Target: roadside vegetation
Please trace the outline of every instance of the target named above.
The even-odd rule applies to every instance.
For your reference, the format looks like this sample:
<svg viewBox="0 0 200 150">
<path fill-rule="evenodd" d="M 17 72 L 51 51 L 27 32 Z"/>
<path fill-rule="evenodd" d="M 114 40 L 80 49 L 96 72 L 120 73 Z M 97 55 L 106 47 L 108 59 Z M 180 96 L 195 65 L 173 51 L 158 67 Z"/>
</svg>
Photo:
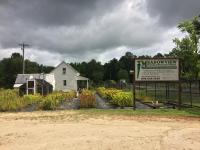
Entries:
<svg viewBox="0 0 200 150">
<path fill-rule="evenodd" d="M 122 107 L 128 107 L 133 106 L 132 97 L 132 92 L 129 92 L 116 89 L 112 88 L 109 88 L 107 89 L 103 87 L 99 87 L 98 89 L 97 87 L 97 93 L 103 98 L 108 100 L 112 105 Z"/>
<path fill-rule="evenodd" d="M 176 109 L 139 109 L 134 111 L 130 109 L 109 109 L 105 110 L 99 109 L 83 109 L 77 110 L 78 114 L 89 116 L 93 116 L 95 117 L 99 115 L 99 116 L 104 115 L 119 116 L 117 117 L 124 116 L 152 116 L 169 117 L 195 117 L 200 118 L 200 108 L 185 108 L 180 110 Z"/>
<path fill-rule="evenodd" d="M 22 97 L 20 97 L 17 90 L 5 90 L 1 89 L 0 92 L 0 111 L 20 111 L 28 107 L 36 106 L 33 108 L 36 110 L 52 110 L 59 109 L 59 106 L 65 101 L 69 101 L 75 98 L 76 94 L 74 91 L 68 92 L 52 92 L 54 93 L 47 95 L 49 96 L 33 95 L 26 95 Z"/>
<path fill-rule="evenodd" d="M 83 90 L 79 97 L 80 101 L 80 107 L 83 108 L 94 108 L 96 105 L 96 99 L 94 94 L 95 93 L 89 90 Z"/>
</svg>

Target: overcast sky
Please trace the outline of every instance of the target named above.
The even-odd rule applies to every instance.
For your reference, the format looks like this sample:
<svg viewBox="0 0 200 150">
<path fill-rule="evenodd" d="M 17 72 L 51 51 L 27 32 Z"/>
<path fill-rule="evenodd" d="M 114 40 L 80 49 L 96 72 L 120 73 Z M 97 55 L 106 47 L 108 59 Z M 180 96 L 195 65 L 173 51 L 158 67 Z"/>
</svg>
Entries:
<svg viewBox="0 0 200 150">
<path fill-rule="evenodd" d="M 174 46 L 171 40 L 176 37 L 181 37 L 182 35 L 176 28 L 177 24 L 185 19 L 189 19 L 200 13 L 200 0 L 0 0 L 0 59 L 10 56 L 14 52 L 21 52 L 21 51 L 17 44 L 23 42 L 30 44 L 32 46 L 26 50 L 26 58 L 48 65 L 57 65 L 60 61 L 64 60 L 67 62 L 75 62 L 88 61 L 93 58 L 99 61 L 105 62 L 115 57 L 118 58 L 123 55 L 126 51 L 130 51 L 134 54 L 139 55 L 153 55 L 158 52 L 165 53 L 169 52 Z"/>
</svg>

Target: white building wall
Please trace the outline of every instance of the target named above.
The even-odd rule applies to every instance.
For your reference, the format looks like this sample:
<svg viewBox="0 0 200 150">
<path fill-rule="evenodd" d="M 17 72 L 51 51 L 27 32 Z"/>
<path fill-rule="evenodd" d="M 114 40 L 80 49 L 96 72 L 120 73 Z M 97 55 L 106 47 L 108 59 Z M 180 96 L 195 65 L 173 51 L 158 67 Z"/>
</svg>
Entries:
<svg viewBox="0 0 200 150">
<path fill-rule="evenodd" d="M 54 74 L 46 74 L 45 76 L 45 80 L 50 83 L 53 87 L 53 90 L 55 90 L 55 79 Z"/>
<path fill-rule="evenodd" d="M 55 88 L 54 90 L 60 91 L 58 90 L 66 91 L 73 90 L 77 90 L 77 81 L 76 79 L 77 73 L 74 69 L 64 62 L 61 63 L 61 64 L 54 69 L 51 73 L 52 74 L 54 74 L 55 82 Z M 67 85 L 65 87 L 63 84 L 63 80 L 66 80 Z M 66 68 L 66 74 L 63 74 L 63 68 Z"/>
</svg>

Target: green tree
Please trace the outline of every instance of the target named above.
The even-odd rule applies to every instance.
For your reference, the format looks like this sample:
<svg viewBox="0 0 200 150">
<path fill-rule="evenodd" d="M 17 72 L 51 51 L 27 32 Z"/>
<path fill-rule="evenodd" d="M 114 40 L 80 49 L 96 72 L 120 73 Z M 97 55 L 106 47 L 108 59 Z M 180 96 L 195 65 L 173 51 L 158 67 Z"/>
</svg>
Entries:
<svg viewBox="0 0 200 150">
<path fill-rule="evenodd" d="M 109 61 L 109 62 L 104 65 L 104 80 L 113 80 L 117 81 L 118 79 L 117 74 L 120 69 L 120 65 L 118 60 L 115 58 Z"/>
<path fill-rule="evenodd" d="M 187 34 L 189 39 L 190 39 L 192 43 L 191 43 L 194 47 L 194 51 L 197 55 L 198 51 L 198 45 L 200 38 L 200 24 L 199 17 L 194 17 L 192 20 L 188 20 L 183 22 L 178 25 L 178 27 L 182 32 Z"/>
<path fill-rule="evenodd" d="M 103 80 L 103 72 L 101 71 L 94 71 L 92 75 L 93 81 L 97 84 L 101 83 Z"/>
<path fill-rule="evenodd" d="M 125 79 L 127 81 L 129 81 L 129 75 L 127 71 L 128 70 L 122 69 L 120 69 L 117 74 L 118 78 L 118 80 Z"/>
<path fill-rule="evenodd" d="M 154 58 L 164 58 L 164 55 L 160 53 L 158 53 L 154 56 L 152 57 Z"/>
<path fill-rule="evenodd" d="M 177 39 L 177 38 L 172 41 L 176 44 L 176 46 L 169 54 L 169 56 L 173 57 L 177 57 L 180 58 L 181 63 L 181 67 L 182 73 L 181 71 L 181 76 L 187 78 L 198 78 L 199 70 L 198 66 L 199 60 L 199 54 L 195 53 L 195 48 L 196 48 L 192 40 L 188 37 L 186 37 L 182 39 Z"/>
</svg>

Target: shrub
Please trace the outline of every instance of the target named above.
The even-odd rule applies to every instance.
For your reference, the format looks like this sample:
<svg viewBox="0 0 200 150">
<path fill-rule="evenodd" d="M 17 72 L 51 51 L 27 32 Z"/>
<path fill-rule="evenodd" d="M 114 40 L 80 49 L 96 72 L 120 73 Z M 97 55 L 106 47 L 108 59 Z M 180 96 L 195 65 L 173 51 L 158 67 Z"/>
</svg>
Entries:
<svg viewBox="0 0 200 150">
<path fill-rule="evenodd" d="M 76 95 L 77 94 L 73 91 L 67 92 L 55 92 L 45 97 L 35 94 L 37 95 L 26 95 L 22 97 L 19 96 L 17 90 L 8 90 L 0 89 L 0 111 L 18 111 L 22 110 L 22 109 L 34 104 L 38 105 L 39 108 L 46 110 L 52 110 L 57 109 L 62 102 L 66 100 L 70 100 L 74 98 Z M 36 108 L 37 110 L 37 107 Z"/>
<path fill-rule="evenodd" d="M 99 95 L 103 98 L 105 98 L 111 101 L 109 102 L 114 105 L 123 107 L 126 106 L 131 106 L 133 105 L 132 98 L 132 93 L 130 92 L 124 92 L 124 91 L 112 88 L 109 88 L 107 89 L 103 87 L 99 87 L 98 89 L 97 87 L 97 91 Z"/>
<path fill-rule="evenodd" d="M 133 106 L 132 95 L 132 93 L 130 92 L 117 92 L 119 93 L 115 93 L 112 98 L 111 103 L 115 105 L 123 107 L 128 106 Z"/>
<path fill-rule="evenodd" d="M 91 92 L 93 91 L 87 90 L 83 90 L 79 97 L 80 101 L 80 107 L 83 108 L 91 108 L 95 107 L 96 103 L 95 95 Z"/>
<path fill-rule="evenodd" d="M 104 87 L 101 87 L 97 88 L 97 93 L 103 98 L 107 98 L 106 95 L 106 88 Z"/>
<path fill-rule="evenodd" d="M 18 94 L 17 90 L 0 90 L 0 111 L 15 111 L 20 110 L 25 107 L 30 103 L 30 101 L 23 97 L 20 97 Z"/>
<path fill-rule="evenodd" d="M 49 95 L 45 97 L 41 103 L 41 106 L 40 107 L 45 110 L 55 110 L 59 105 L 60 103 L 61 105 L 62 99 L 59 99 L 61 98 L 56 96 L 56 95 Z"/>
<path fill-rule="evenodd" d="M 62 103 L 67 100 L 69 100 L 73 99 L 76 95 L 77 94 L 73 91 L 69 91 L 71 92 L 55 92 L 46 96 L 41 103 L 40 108 L 46 110 L 53 110 L 58 109 L 61 104 Z"/>
<path fill-rule="evenodd" d="M 38 94 L 34 95 L 24 95 L 23 98 L 28 104 L 33 104 L 41 102 L 43 98 L 44 97 Z"/>
<path fill-rule="evenodd" d="M 105 98 L 109 100 L 112 100 L 113 97 L 116 93 L 121 92 L 123 91 L 121 90 L 116 89 L 112 88 L 109 88 L 107 89 L 103 87 L 99 87 L 101 88 L 97 88 L 97 91 L 102 98 Z"/>
</svg>

